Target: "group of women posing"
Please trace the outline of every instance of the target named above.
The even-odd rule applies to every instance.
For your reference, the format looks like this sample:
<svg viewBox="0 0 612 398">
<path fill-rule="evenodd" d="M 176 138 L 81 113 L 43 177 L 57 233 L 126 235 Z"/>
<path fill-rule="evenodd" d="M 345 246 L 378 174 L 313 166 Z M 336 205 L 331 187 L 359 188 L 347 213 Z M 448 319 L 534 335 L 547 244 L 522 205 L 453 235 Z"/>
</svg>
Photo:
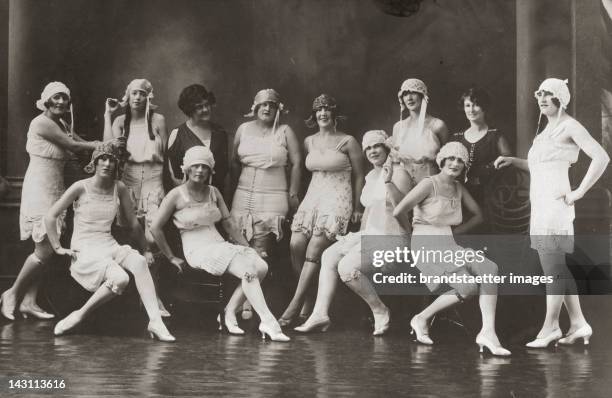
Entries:
<svg viewBox="0 0 612 398">
<path fill-rule="evenodd" d="M 444 122 L 426 113 L 429 97 L 426 85 L 416 78 L 404 81 L 398 93 L 401 116 L 389 138 L 383 130 L 367 131 L 360 146 L 356 139 L 336 128 L 343 117 L 334 98 L 325 94 L 315 98 L 307 125 L 319 130 L 304 140 L 305 166 L 313 175 L 303 200 L 298 197 L 302 170 L 302 151 L 295 132 L 280 120 L 285 108 L 277 91 L 268 88 L 257 93 L 248 116 L 254 119 L 238 126 L 230 163 L 226 132 L 210 119 L 215 96 L 200 85 L 185 87 L 177 103 L 188 119 L 167 136 L 164 117 L 154 111 L 152 86 L 145 78 L 130 82 L 122 101 L 106 100 L 104 143 L 84 141 L 74 133 L 67 115 L 72 113 L 69 88 L 58 82 L 48 84 L 36 105 L 43 111 L 29 126 L 27 148 L 31 160 L 24 180 L 20 219 L 22 239 L 33 238 L 35 247 L 12 287 L 2 294 L 1 313 L 12 320 L 17 309 L 25 316 L 53 318 L 35 303 L 40 271 L 54 253 L 72 256 L 71 275 L 86 289 L 94 292 L 86 304 L 55 325 L 56 336 L 73 329 L 91 310 L 124 290 L 131 272 L 150 320 L 148 331 L 161 340 L 173 341 L 161 318 L 170 315 L 158 298 L 149 266 L 159 262 L 153 252 L 159 250 L 180 271 L 187 264 L 218 276 L 228 272 L 241 280 L 225 307 L 222 322 L 230 334 L 242 334 L 236 313 L 248 317 L 252 308 L 259 314 L 261 334 L 278 341 L 290 340 L 281 329 L 294 324 L 297 332 L 325 331 L 330 325 L 328 312 L 339 279 L 368 304 L 374 316 L 374 335 L 382 335 L 389 329 L 390 313 L 366 276 L 374 269 L 361 261 L 361 235 L 411 235 L 413 247 L 432 246 L 431 235 L 442 237 L 445 249 L 458 248 L 451 235 L 472 230 L 483 222 L 482 204 L 494 169 L 513 165 L 531 173 L 531 246 L 538 250 L 544 273 L 556 276 L 547 296 L 546 318 L 539 334 L 526 346 L 545 347 L 552 342 L 571 344 L 581 337 L 586 345 L 593 331 L 582 314 L 576 290 L 565 264 L 565 252 L 572 250 L 574 205 L 601 176 L 610 158 L 582 125 L 565 112 L 571 96 L 564 80 L 546 78 L 534 95 L 547 123 L 538 131 L 527 160 L 511 157 L 508 142 L 497 130 L 489 128 L 486 117 L 491 102 L 484 91 L 470 88 L 459 100 L 470 127 L 451 136 Z M 417 341 L 433 345 L 428 332 L 431 318 L 441 310 L 478 294 L 483 324 L 475 342 L 498 356 L 511 354 L 501 346 L 495 330 L 496 284 L 463 284 L 427 287 L 440 295 L 409 322 Z M 299 281 L 293 297 L 278 321 L 268 308 L 260 284 L 267 272 L 267 256 L 283 235 L 283 222 L 293 214 L 290 243 L 291 261 Z M 85 169 L 94 176 L 78 182 L 64 192 L 62 168 L 67 151 L 93 150 L 92 161 Z M 497 265 L 488 260 L 457 267 L 444 264 L 422 264 L 419 271 L 428 275 L 468 274 L 496 275 Z M 581 149 L 593 160 L 578 189 L 571 191 L 567 171 Z M 59 241 L 64 211 L 74 203 L 75 217 L 71 249 L 62 248 Z M 109 232 L 116 216 L 121 224 L 129 228 L 142 254 L 127 245 L 119 245 Z M 183 255 L 179 257 L 162 232 L 170 217 L 181 234 Z M 559 313 L 564 302 L 570 317 L 570 329 L 564 337 L 559 327 Z M 346 234 L 348 224 L 361 222 L 360 232 Z M 229 238 L 227 242 L 214 226 L 220 222 Z M 374 168 L 365 175 L 364 155 Z M 316 295 L 312 281 L 320 272 Z M 228 171 L 231 189 L 224 190 Z M 231 191 L 231 210 L 225 205 Z M 112 121 L 114 111 L 122 114 Z"/>
</svg>

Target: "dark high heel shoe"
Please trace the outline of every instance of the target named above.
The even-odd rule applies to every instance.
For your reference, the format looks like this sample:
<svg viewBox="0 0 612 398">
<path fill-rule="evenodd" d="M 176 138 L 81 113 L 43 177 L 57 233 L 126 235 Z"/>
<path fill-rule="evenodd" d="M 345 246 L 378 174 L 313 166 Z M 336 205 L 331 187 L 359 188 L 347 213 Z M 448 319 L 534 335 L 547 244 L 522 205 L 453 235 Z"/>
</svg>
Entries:
<svg viewBox="0 0 612 398">
<path fill-rule="evenodd" d="M 410 324 L 411 330 L 411 334 L 414 335 L 416 341 L 422 344 L 428 345 L 432 345 L 434 344 L 433 340 L 429 337 L 427 329 L 420 328 L 416 321 L 417 316 L 415 316 L 411 319 Z"/>
<path fill-rule="evenodd" d="M 56 316 L 55 315 L 42 310 L 43 309 L 37 309 L 21 305 L 19 308 L 19 311 L 21 315 L 24 319 L 26 319 L 30 316 L 42 320 L 47 320 L 52 319 Z"/>
<path fill-rule="evenodd" d="M 262 339 L 265 340 L 268 335 L 272 341 L 286 342 L 290 341 L 290 338 L 284 334 L 278 324 L 274 325 L 266 324 L 262 322 L 259 327 L 259 330 L 262 334 Z"/>
<path fill-rule="evenodd" d="M 57 323 L 54 329 L 54 336 L 60 336 L 65 334 L 72 329 L 74 329 L 82 320 L 78 315 L 77 311 L 74 311 L 68 315 L 68 316 L 61 320 Z"/>
<path fill-rule="evenodd" d="M 163 342 L 172 342 L 176 341 L 176 338 L 170 334 L 161 320 L 154 322 L 149 322 L 147 328 L 149 335 L 151 339 L 157 339 Z"/>
<path fill-rule="evenodd" d="M 223 317 L 221 317 L 221 314 L 218 315 L 217 320 L 220 330 L 223 330 L 223 327 L 230 335 L 243 335 L 246 333 L 238 325 L 237 320 L 231 321 L 233 322 L 228 322 L 227 317 L 227 313 L 225 310 L 223 313 Z"/>
<path fill-rule="evenodd" d="M 4 317 L 12 321 L 15 320 L 14 313 L 16 305 L 16 303 L 14 300 L 12 301 L 7 300 L 6 296 L 7 292 L 5 291 L 0 297 L 0 301 L 1 305 L 0 307 L 0 311 Z"/>
<path fill-rule="evenodd" d="M 294 328 L 295 331 L 302 333 L 307 333 L 317 331 L 326 332 L 331 324 L 329 317 L 325 317 L 318 320 L 313 321 L 309 324 L 308 320 L 303 324 Z"/>
</svg>

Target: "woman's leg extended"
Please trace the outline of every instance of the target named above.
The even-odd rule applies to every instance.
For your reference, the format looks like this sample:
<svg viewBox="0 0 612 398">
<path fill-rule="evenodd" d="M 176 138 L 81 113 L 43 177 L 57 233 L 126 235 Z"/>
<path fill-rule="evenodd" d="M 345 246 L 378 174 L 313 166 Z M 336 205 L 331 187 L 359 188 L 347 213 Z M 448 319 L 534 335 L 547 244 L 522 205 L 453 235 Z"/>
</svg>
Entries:
<svg viewBox="0 0 612 398">
<path fill-rule="evenodd" d="M 382 335 L 389 329 L 390 319 L 390 312 L 388 308 L 382 301 L 378 295 L 368 277 L 362 271 L 369 271 L 371 266 L 368 264 L 362 264 L 361 253 L 361 245 L 358 244 L 341 260 L 338 266 L 338 271 L 340 278 L 347 286 L 367 303 L 374 317 L 374 335 Z"/>
<path fill-rule="evenodd" d="M 254 227 L 254 235 L 250 243 L 250 245 L 258 254 L 264 261 L 268 261 L 270 251 L 275 240 L 275 235 L 272 233 L 264 231 L 259 231 L 260 228 L 256 224 Z M 248 300 L 244 300 L 242 304 L 242 318 L 246 320 L 252 318 L 252 306 Z M 260 281 L 264 279 L 262 278 Z"/>
<path fill-rule="evenodd" d="M 495 345 L 500 345 L 496 332 L 495 324 L 496 314 L 497 295 L 498 287 L 496 283 L 482 283 L 479 288 L 479 302 L 482 318 L 482 328 L 479 335 L 489 342 Z M 485 261 L 481 263 L 473 263 L 466 266 L 470 274 L 482 276 L 494 276 L 498 275 L 498 268 L 497 264 L 485 258 Z M 460 292 L 466 295 L 474 292 Z"/>
<path fill-rule="evenodd" d="M 145 258 L 141 255 L 134 251 L 133 251 L 121 262 L 121 266 L 133 274 L 135 283 L 141 299 L 149 318 L 152 321 L 158 320 L 161 316 L 157 301 L 157 296 L 155 286 Z"/>
<path fill-rule="evenodd" d="M 113 262 L 106 270 L 103 284 L 98 288 L 82 307 L 70 314 L 56 325 L 54 331 L 54 335 L 61 335 L 73 328 L 90 314 L 91 312 L 117 295 L 121 294 L 129 283 L 129 276 L 119 265 Z"/>
<path fill-rule="evenodd" d="M 300 310 L 309 286 L 319 267 L 321 255 L 325 249 L 331 245 L 332 241 L 328 240 L 325 235 L 316 235 L 311 238 L 307 246 L 305 259 L 294 296 L 282 317 L 284 319 L 289 320 L 294 318 Z"/>
<path fill-rule="evenodd" d="M 305 324 L 312 320 L 324 319 L 328 317 L 329 308 L 336 290 L 338 279 L 338 264 L 344 255 L 340 252 L 341 243 L 335 243 L 325 250 L 321 257 L 321 268 L 319 276 L 319 280 L 317 294 L 314 308 L 310 317 Z"/>
<path fill-rule="evenodd" d="M 226 308 L 227 311 L 240 305 L 245 295 L 258 314 L 263 323 L 277 322 L 267 306 L 260 283 L 267 273 L 267 264 L 259 256 L 254 253 L 241 253 L 234 256 L 227 270 L 231 274 L 241 279 L 241 283 L 236 289 Z"/>
<path fill-rule="evenodd" d="M 361 245 L 356 245 L 340 262 L 338 266 L 338 273 L 342 281 L 354 292 L 358 295 L 368 304 L 374 315 L 384 315 L 388 316 L 388 309 L 380 299 L 377 293 L 367 277 L 362 271 L 364 267 L 361 262 Z M 369 265 L 364 266 L 369 268 Z"/>
<path fill-rule="evenodd" d="M 2 302 L 1 311 L 4 316 L 10 320 L 14 320 L 14 312 L 17 304 L 33 282 L 36 283 L 36 277 L 40 275 L 44 265 L 49 262 L 54 252 L 46 237 L 42 242 L 35 242 L 35 251 L 27 257 L 12 287 L 5 291 L 2 295 Z M 28 300 L 36 301 L 36 297 L 29 297 Z M 37 292 L 37 288 L 35 288 L 33 293 Z"/>
</svg>

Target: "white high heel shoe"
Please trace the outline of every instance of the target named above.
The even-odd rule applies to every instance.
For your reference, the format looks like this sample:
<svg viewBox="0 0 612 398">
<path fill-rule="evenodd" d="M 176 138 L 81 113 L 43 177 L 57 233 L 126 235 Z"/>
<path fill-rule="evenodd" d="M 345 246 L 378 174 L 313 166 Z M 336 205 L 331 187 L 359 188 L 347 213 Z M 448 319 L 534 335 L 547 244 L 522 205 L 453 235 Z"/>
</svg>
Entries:
<svg viewBox="0 0 612 398">
<path fill-rule="evenodd" d="M 390 311 L 386 308 L 386 313 L 381 317 L 377 317 L 376 314 L 373 314 L 374 318 L 374 330 L 372 334 L 374 336 L 380 336 L 387 332 L 390 326 Z"/>
<path fill-rule="evenodd" d="M 166 342 L 172 342 L 176 341 L 176 338 L 170 334 L 161 320 L 154 322 L 149 322 L 147 329 L 152 340 L 157 338 L 159 341 Z"/>
<path fill-rule="evenodd" d="M 82 320 L 79 316 L 78 316 L 76 310 L 57 323 L 54 329 L 54 336 L 60 336 L 65 334 L 72 329 L 78 325 Z"/>
<path fill-rule="evenodd" d="M 410 324 L 411 330 L 411 334 L 414 335 L 416 341 L 422 344 L 428 345 L 432 345 L 434 344 L 433 340 L 429 337 L 427 329 L 422 329 L 418 327 L 416 323 L 416 318 L 419 316 L 415 316 L 411 319 Z"/>
<path fill-rule="evenodd" d="M 295 331 L 302 333 L 308 333 L 316 331 L 326 332 L 331 324 L 329 317 L 325 317 L 311 322 L 308 320 L 303 324 L 294 328 Z"/>
<path fill-rule="evenodd" d="M 484 353 L 484 346 L 488 349 L 492 355 L 499 356 L 510 356 L 511 352 L 500 345 L 496 345 L 492 342 L 486 338 L 479 334 L 476 338 L 476 343 L 479 347 L 480 353 Z"/>
<path fill-rule="evenodd" d="M 239 327 L 236 319 L 228 322 L 227 311 L 223 311 L 223 319 L 219 313 L 217 320 L 220 326 L 221 331 L 224 327 L 230 335 L 243 335 L 245 334 L 244 330 Z"/>
<path fill-rule="evenodd" d="M 593 332 L 591 327 L 588 323 L 575 331 L 558 340 L 558 343 L 564 345 L 569 345 L 574 344 L 576 340 L 582 338 L 585 346 L 590 344 L 589 343 L 590 338 Z"/>
<path fill-rule="evenodd" d="M 561 329 L 555 329 L 545 337 L 538 338 L 526 344 L 526 347 L 533 348 L 547 348 L 553 341 L 557 346 L 557 342 L 562 336 Z"/>
<path fill-rule="evenodd" d="M 266 340 L 266 334 L 273 341 L 285 342 L 290 341 L 290 338 L 283 333 L 277 322 L 275 325 L 266 324 L 262 322 L 259 326 L 259 330 L 262 334 L 262 339 Z"/>
</svg>

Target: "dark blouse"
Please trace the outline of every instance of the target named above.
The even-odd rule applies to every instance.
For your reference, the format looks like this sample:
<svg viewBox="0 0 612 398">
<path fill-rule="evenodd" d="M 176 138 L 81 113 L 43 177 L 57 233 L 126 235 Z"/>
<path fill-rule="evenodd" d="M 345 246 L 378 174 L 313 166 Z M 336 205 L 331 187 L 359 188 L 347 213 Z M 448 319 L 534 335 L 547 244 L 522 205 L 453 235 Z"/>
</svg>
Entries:
<svg viewBox="0 0 612 398">
<path fill-rule="evenodd" d="M 498 148 L 498 144 L 501 134 L 497 129 L 489 129 L 483 137 L 475 143 L 471 143 L 466 140 L 463 131 L 453 134 L 451 140 L 460 142 L 468 149 L 470 166 L 467 172 L 467 179 L 466 184 L 469 186 L 479 185 L 484 186 L 488 184 L 495 171 L 493 163 L 500 154 Z"/>
<path fill-rule="evenodd" d="M 228 137 L 226 132 L 219 124 L 211 123 L 211 134 L 210 149 L 213 154 L 215 161 L 215 168 L 211 183 L 223 193 L 224 191 L 224 183 L 228 170 Z M 175 140 L 166 152 L 167 155 L 165 165 L 167 171 L 171 165 L 175 177 L 180 179 L 184 177 L 181 168 L 185 152 L 191 147 L 204 145 L 200 139 L 187 127 L 186 122 L 177 127 L 178 131 Z M 171 177 L 165 180 L 171 183 Z"/>
</svg>

